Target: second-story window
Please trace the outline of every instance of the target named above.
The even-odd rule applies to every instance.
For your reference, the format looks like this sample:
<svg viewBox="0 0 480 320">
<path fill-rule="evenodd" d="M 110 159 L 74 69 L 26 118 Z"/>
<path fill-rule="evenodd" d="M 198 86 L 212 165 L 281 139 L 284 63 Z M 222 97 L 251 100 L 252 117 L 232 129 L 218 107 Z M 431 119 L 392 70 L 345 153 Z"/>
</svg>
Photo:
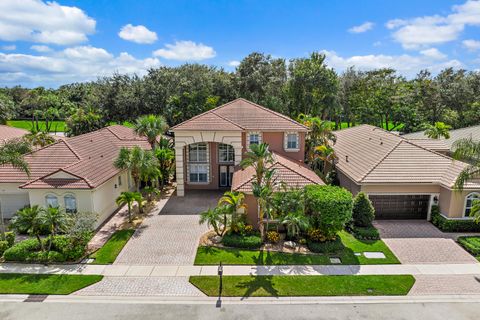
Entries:
<svg viewBox="0 0 480 320">
<path fill-rule="evenodd" d="M 252 145 L 253 144 L 260 144 L 261 142 L 261 134 L 258 132 L 249 132 L 247 138 L 248 146 Z"/>
<path fill-rule="evenodd" d="M 285 134 L 285 149 L 288 150 L 298 150 L 299 148 L 299 137 L 298 133 L 292 132 L 290 132 Z"/>
<path fill-rule="evenodd" d="M 206 143 L 197 143 L 189 145 L 188 150 L 188 172 L 189 182 L 194 183 L 208 183 L 209 179 L 208 147 Z"/>
<path fill-rule="evenodd" d="M 218 148 L 219 158 L 219 162 L 234 162 L 234 150 L 233 146 L 226 144 L 219 144 Z"/>
</svg>

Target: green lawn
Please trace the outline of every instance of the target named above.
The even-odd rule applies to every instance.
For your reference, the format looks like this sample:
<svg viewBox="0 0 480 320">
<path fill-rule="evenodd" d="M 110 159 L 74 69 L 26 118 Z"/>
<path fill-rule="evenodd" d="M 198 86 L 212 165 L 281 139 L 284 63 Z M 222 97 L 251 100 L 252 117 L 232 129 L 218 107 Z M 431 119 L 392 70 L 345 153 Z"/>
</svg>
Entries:
<svg viewBox="0 0 480 320">
<path fill-rule="evenodd" d="M 224 276 L 222 286 L 222 296 L 262 297 L 297 296 L 370 296 L 393 295 L 405 295 L 409 292 L 415 281 L 414 277 L 410 275 L 376 275 L 354 276 L 350 275 L 344 276 L 314 276 L 301 275 L 297 276 Z M 208 296 L 218 296 L 219 292 L 219 276 L 190 276 L 190 282 Z"/>
<path fill-rule="evenodd" d="M 479 261 L 480 261 L 480 237 L 476 236 L 466 236 L 464 237 L 459 237 L 457 241 L 464 249 L 470 253 Z"/>
<path fill-rule="evenodd" d="M 388 127 L 389 131 L 390 130 L 394 129 L 393 130 L 397 131 L 401 130 L 404 126 L 405 125 L 401 124 L 396 127 L 395 126 L 392 122 L 389 122 Z M 338 129 L 343 129 L 348 128 L 348 126 L 347 122 L 341 122 L 340 124 L 340 128 Z M 383 129 L 387 129 L 384 122 L 383 127 Z M 356 124 L 359 125 L 361 124 Z"/>
<path fill-rule="evenodd" d="M 198 248 L 195 260 L 195 265 L 218 265 L 221 261 L 223 264 L 238 265 L 323 265 L 330 264 L 329 256 L 339 257 L 343 264 L 351 265 L 368 264 L 399 264 L 400 262 L 382 240 L 358 240 L 348 233 L 343 231 L 339 234 L 345 247 L 343 251 L 328 255 L 316 254 L 293 254 L 260 250 L 247 250 L 231 248 L 221 248 L 201 246 Z M 363 256 L 356 256 L 355 253 L 372 251 L 385 253 L 386 259 L 368 259 Z"/>
<path fill-rule="evenodd" d="M 62 295 L 69 294 L 102 280 L 103 276 L 99 275 L 60 275 L 38 274 L 20 274 L 11 273 L 7 274 L 0 274 L 0 294 L 51 294 Z"/>
<path fill-rule="evenodd" d="M 96 264 L 110 264 L 114 262 L 116 258 L 135 231 L 136 230 L 128 229 L 126 230 L 120 230 L 115 232 L 110 239 L 106 242 L 104 246 L 97 251 L 90 256 L 95 259 L 93 263 Z"/>
<path fill-rule="evenodd" d="M 29 130 L 32 128 L 32 122 L 29 120 L 10 120 L 6 122 L 8 126 Z M 64 132 L 65 130 L 65 122 L 63 121 L 52 121 L 51 131 L 54 132 Z M 45 121 L 39 121 L 40 128 L 42 131 L 45 127 Z"/>
</svg>

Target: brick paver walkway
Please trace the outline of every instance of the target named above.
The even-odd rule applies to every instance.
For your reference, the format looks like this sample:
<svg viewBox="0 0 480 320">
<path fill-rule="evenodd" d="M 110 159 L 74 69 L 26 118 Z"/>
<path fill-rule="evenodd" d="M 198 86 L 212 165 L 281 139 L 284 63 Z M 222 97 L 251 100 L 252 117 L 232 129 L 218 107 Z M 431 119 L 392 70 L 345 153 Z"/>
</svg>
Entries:
<svg viewBox="0 0 480 320">
<path fill-rule="evenodd" d="M 382 239 L 389 247 L 402 263 L 409 264 L 422 264 L 437 263 L 441 264 L 470 263 L 477 263 L 478 261 L 456 243 L 454 239 L 462 234 L 443 233 L 430 223 L 426 221 L 416 221 L 412 220 L 398 221 L 379 220 L 374 222 L 375 225 L 379 230 Z"/>
<path fill-rule="evenodd" d="M 408 295 L 433 295 L 456 294 L 480 294 L 480 275 L 417 275 L 415 277 L 416 281 Z"/>
</svg>

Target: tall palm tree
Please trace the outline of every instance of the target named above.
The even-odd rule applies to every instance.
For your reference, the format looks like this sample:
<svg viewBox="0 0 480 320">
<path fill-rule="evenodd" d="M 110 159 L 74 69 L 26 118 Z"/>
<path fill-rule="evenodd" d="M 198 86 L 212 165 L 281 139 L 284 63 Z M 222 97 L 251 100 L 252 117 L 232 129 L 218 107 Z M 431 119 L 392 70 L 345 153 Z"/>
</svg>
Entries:
<svg viewBox="0 0 480 320">
<path fill-rule="evenodd" d="M 128 205 L 127 206 L 128 218 L 129 222 L 132 222 L 132 218 L 131 211 L 133 203 L 135 202 L 137 197 L 135 192 L 130 192 L 126 191 L 128 192 L 123 192 L 117 197 L 116 202 L 118 206 Z"/>
<path fill-rule="evenodd" d="M 19 233 L 25 233 L 25 232 L 31 236 L 35 236 L 36 237 L 42 251 L 44 251 L 44 247 L 40 237 L 40 232 L 42 227 L 42 223 L 41 216 L 44 210 L 37 205 L 34 206 L 23 208 L 16 213 L 12 219 L 11 224 L 12 229 Z"/>
<path fill-rule="evenodd" d="M 119 169 L 126 169 L 130 171 L 132 178 L 134 182 L 136 191 L 139 192 L 140 190 L 140 182 L 142 178 L 142 174 L 149 171 L 154 167 L 158 166 L 158 162 L 152 151 L 144 150 L 138 146 L 135 146 L 131 149 L 125 148 L 121 148 L 121 149 L 117 158 L 114 162 L 114 166 Z"/>
<path fill-rule="evenodd" d="M 160 145 L 160 147 L 155 149 L 155 155 L 158 160 L 159 164 L 159 169 L 161 173 L 160 182 L 161 180 L 161 186 L 162 190 L 164 186 L 168 182 L 174 168 L 175 162 L 175 154 L 174 150 L 165 146 Z M 164 139 L 160 141 L 165 141 Z"/>
<path fill-rule="evenodd" d="M 270 190 L 264 184 L 264 179 L 269 176 L 270 168 L 274 161 L 272 154 L 269 150 L 269 145 L 265 143 L 260 144 L 254 144 L 250 146 L 250 151 L 246 153 L 244 158 L 239 164 L 244 168 L 253 167 L 255 171 L 254 177 L 255 181 L 251 183 L 254 196 L 257 198 L 258 206 L 258 224 L 262 238 L 264 238 L 264 216 L 268 206 L 266 194 L 270 194 Z"/>
<path fill-rule="evenodd" d="M 24 159 L 24 154 L 32 151 L 31 145 L 26 141 L 22 139 L 12 139 L 0 147 L 0 166 L 9 164 L 18 169 L 24 172 L 29 176 L 30 174 L 30 169 L 28 163 Z"/>
<path fill-rule="evenodd" d="M 134 125 L 134 130 L 138 135 L 146 137 L 152 149 L 154 149 L 157 141 L 158 137 L 165 133 L 168 128 L 167 122 L 163 116 L 159 115 L 146 115 L 139 117 L 136 121 Z"/>
<path fill-rule="evenodd" d="M 231 229 L 235 228 L 239 221 L 238 214 L 239 209 L 247 209 L 247 205 L 244 203 L 245 197 L 243 193 L 236 191 L 228 191 L 219 199 L 218 204 L 220 206 L 225 206 L 226 210 L 232 215 L 231 222 Z"/>
<path fill-rule="evenodd" d="M 316 154 L 318 159 L 322 161 L 322 173 L 324 178 L 325 178 L 328 172 L 327 171 L 327 167 L 328 169 L 327 163 L 330 163 L 334 165 L 334 163 L 337 158 L 337 156 L 335 152 L 333 147 L 331 145 L 327 144 L 328 145 L 322 145 L 315 147 L 315 152 Z"/>
<path fill-rule="evenodd" d="M 463 190 L 464 185 L 469 181 L 475 178 L 480 178 L 480 141 L 475 141 L 471 138 L 466 139 L 462 139 L 457 141 L 453 144 L 453 148 L 454 152 L 453 156 L 455 159 L 464 161 L 470 164 L 459 174 L 456 180 L 455 184 L 455 188 L 459 190 Z"/>
<path fill-rule="evenodd" d="M 425 134 L 428 138 L 435 139 L 439 139 L 443 137 L 444 138 L 449 140 L 450 136 L 449 130 L 453 127 L 442 122 L 435 122 L 435 124 L 434 125 L 428 124 L 425 129 Z"/>
</svg>

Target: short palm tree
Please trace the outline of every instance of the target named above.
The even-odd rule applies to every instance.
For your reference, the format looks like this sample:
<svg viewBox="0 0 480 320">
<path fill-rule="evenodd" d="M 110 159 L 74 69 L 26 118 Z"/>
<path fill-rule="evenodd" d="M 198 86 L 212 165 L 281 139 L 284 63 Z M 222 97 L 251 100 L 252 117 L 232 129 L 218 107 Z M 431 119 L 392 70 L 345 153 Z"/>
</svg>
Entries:
<svg viewBox="0 0 480 320">
<path fill-rule="evenodd" d="M 219 206 L 225 206 L 225 208 L 231 215 L 231 222 L 230 227 L 232 230 L 235 229 L 239 221 L 238 211 L 241 209 L 247 210 L 247 206 L 244 202 L 246 196 L 242 193 L 237 191 L 226 191 L 220 199 L 218 203 Z"/>
<path fill-rule="evenodd" d="M 127 206 L 128 218 L 129 222 L 132 222 L 132 217 L 131 212 L 133 203 L 135 202 L 137 197 L 135 192 L 123 192 L 117 197 L 116 202 L 118 206 L 128 205 Z"/>
<path fill-rule="evenodd" d="M 301 212 L 290 212 L 282 218 L 282 224 L 286 225 L 287 230 L 287 234 L 290 238 L 294 238 L 296 237 L 300 234 L 301 230 L 306 230 L 309 226 L 309 220 L 307 216 L 305 216 L 305 214 Z"/>
<path fill-rule="evenodd" d="M 50 234 L 50 238 L 48 248 L 49 251 L 52 245 L 52 240 L 54 236 L 60 232 L 65 232 L 70 224 L 70 217 L 65 211 L 58 207 L 49 206 L 49 207 L 42 211 L 39 217 L 40 224 L 48 228 Z"/>
<path fill-rule="evenodd" d="M 9 141 L 2 146 L 0 146 L 0 165 L 10 165 L 24 172 L 28 175 L 30 175 L 30 171 L 28 163 L 24 159 L 24 154 L 32 151 L 31 145 L 26 141 L 22 139 L 14 139 Z"/>
<path fill-rule="evenodd" d="M 157 142 L 157 138 L 166 132 L 168 128 L 167 122 L 163 116 L 159 115 L 146 115 L 138 118 L 134 125 L 134 130 L 138 135 L 146 137 L 153 150 Z"/>
<path fill-rule="evenodd" d="M 130 171 L 132 178 L 134 182 L 136 191 L 139 192 L 140 190 L 140 182 L 142 178 L 142 174 L 150 170 L 154 167 L 158 166 L 158 162 L 152 151 L 148 151 L 143 149 L 138 146 L 134 146 L 132 149 L 124 148 L 126 147 L 121 148 L 119 154 L 117 158 L 114 162 L 114 166 L 119 169 L 126 169 Z"/>
<path fill-rule="evenodd" d="M 11 224 L 11 228 L 18 233 L 27 233 L 28 235 L 36 237 L 39 243 L 41 250 L 44 251 L 44 247 L 40 237 L 40 233 L 43 226 L 42 223 L 41 216 L 44 210 L 37 205 L 33 206 L 24 208 L 18 211 L 12 219 Z"/>
<path fill-rule="evenodd" d="M 141 193 L 139 192 L 134 192 L 134 200 L 137 204 L 139 213 L 143 213 L 143 205 L 144 199 Z"/>
<path fill-rule="evenodd" d="M 330 163 L 334 165 L 335 161 L 337 158 L 337 156 L 332 146 L 327 144 L 328 145 L 322 145 L 315 147 L 315 154 L 317 155 L 318 159 L 322 161 L 322 171 L 323 177 L 326 177 L 327 173 L 327 167 L 328 169 L 327 163 Z"/>
<path fill-rule="evenodd" d="M 148 186 L 144 188 L 143 191 L 144 192 L 146 196 L 147 202 L 152 202 L 155 196 L 159 195 L 161 193 L 160 190 L 153 186 Z"/>
<path fill-rule="evenodd" d="M 226 229 L 224 220 L 225 218 L 225 214 L 224 210 L 219 209 L 222 207 L 217 207 L 212 209 L 210 208 L 204 212 L 200 213 L 200 217 L 199 224 L 203 224 L 205 223 L 210 227 L 214 229 L 215 233 L 219 236 L 223 236 L 224 233 Z"/>
<path fill-rule="evenodd" d="M 443 137 L 443 138 L 448 139 L 450 138 L 450 134 L 449 131 L 452 127 L 442 122 L 435 122 L 435 124 L 433 125 L 427 125 L 424 133 L 428 138 L 435 139 L 439 139 Z"/>
<path fill-rule="evenodd" d="M 55 139 L 48 132 L 44 131 L 37 131 L 31 128 L 30 133 L 29 133 L 24 136 L 24 137 L 31 145 L 39 147 L 44 147 L 55 142 Z"/>
<path fill-rule="evenodd" d="M 469 138 L 467 139 L 462 139 L 457 141 L 453 144 L 453 148 L 454 152 L 453 156 L 455 159 L 464 161 L 470 164 L 463 169 L 457 178 L 455 184 L 455 188 L 459 190 L 463 190 L 464 185 L 469 181 L 476 178 L 480 178 L 480 142 Z"/>
</svg>

